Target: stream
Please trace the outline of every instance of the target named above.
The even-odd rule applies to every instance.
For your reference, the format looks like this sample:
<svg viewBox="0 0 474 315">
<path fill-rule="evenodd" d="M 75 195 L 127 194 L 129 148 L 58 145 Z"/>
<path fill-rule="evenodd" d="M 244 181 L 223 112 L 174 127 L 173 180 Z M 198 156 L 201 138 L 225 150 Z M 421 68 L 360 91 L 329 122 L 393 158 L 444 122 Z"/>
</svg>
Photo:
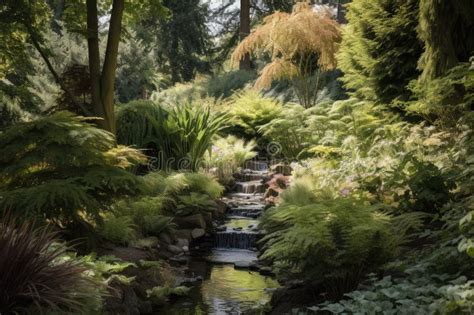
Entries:
<svg viewBox="0 0 474 315">
<path fill-rule="evenodd" d="M 264 187 L 261 179 L 268 174 L 267 164 L 253 162 L 248 169 L 241 171 L 238 175 L 237 181 L 232 192 L 225 195 L 222 199 L 227 205 L 225 222 L 217 228 L 213 238 L 213 248 L 207 254 L 191 258 L 186 272 L 189 277 L 202 279 L 202 281 L 193 283 L 189 296 L 176 300 L 160 313 L 167 315 L 236 314 L 263 314 L 263 306 L 270 300 L 272 292 L 279 287 L 278 282 L 271 277 L 262 275 L 254 269 L 258 264 L 256 242 L 262 235 L 258 228 L 259 218 L 265 206 L 263 199 Z"/>
</svg>

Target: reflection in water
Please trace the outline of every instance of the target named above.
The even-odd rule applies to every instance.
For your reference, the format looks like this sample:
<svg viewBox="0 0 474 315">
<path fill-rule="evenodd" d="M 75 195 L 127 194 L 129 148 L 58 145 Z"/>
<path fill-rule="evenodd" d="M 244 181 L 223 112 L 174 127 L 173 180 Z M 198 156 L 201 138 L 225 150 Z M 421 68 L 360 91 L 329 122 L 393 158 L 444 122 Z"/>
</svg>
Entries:
<svg viewBox="0 0 474 315">
<path fill-rule="evenodd" d="M 269 289 L 278 287 L 278 283 L 274 280 L 268 277 L 263 276 L 256 272 L 252 272 L 247 270 L 235 270 L 232 265 L 214 265 L 202 284 L 198 284 L 192 289 L 189 297 L 175 302 L 164 310 L 163 314 L 172 315 L 229 314 L 247 314 L 249 313 L 258 314 L 255 310 L 264 304 L 269 301 L 271 294 Z"/>
</svg>

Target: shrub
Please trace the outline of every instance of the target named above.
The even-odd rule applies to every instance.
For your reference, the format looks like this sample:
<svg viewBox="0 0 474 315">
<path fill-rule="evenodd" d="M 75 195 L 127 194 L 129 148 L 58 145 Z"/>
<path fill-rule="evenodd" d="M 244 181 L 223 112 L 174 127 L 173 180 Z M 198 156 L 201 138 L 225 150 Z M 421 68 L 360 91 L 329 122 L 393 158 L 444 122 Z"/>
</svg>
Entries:
<svg viewBox="0 0 474 315">
<path fill-rule="evenodd" d="M 270 259 L 273 263 L 278 276 L 285 278 L 309 280 L 320 290 L 333 298 L 342 296 L 342 294 L 355 288 L 368 272 L 376 271 L 394 255 L 400 240 L 390 229 L 390 217 L 382 213 L 379 205 L 373 205 L 350 197 L 333 199 L 321 196 L 317 197 L 308 193 L 305 185 L 292 187 L 282 195 L 283 202 L 278 206 L 267 211 L 263 217 L 262 226 L 268 233 L 262 240 L 265 244 L 262 259 Z"/>
<path fill-rule="evenodd" d="M 165 113 L 163 111 L 158 105 L 151 101 L 147 100 L 136 100 L 117 106 L 116 112 L 117 132 L 116 137 L 119 144 L 136 146 L 140 148 L 145 148 L 148 143 L 147 143 L 153 135 L 153 127 L 149 120 L 149 117 L 153 117 L 156 119 Z"/>
<path fill-rule="evenodd" d="M 223 128 L 227 120 L 227 116 L 224 114 L 211 112 L 210 108 L 192 108 L 190 103 L 185 105 L 176 107 L 168 111 L 166 115 L 162 115 L 158 117 L 153 117 L 149 116 L 153 129 L 153 136 L 151 141 L 156 147 L 158 151 L 158 163 L 162 169 L 188 170 L 197 171 L 202 163 L 202 159 L 206 151 L 210 148 L 214 135 Z"/>
<path fill-rule="evenodd" d="M 225 73 L 211 77 L 207 82 L 207 91 L 208 95 L 217 98 L 225 98 L 229 97 L 234 93 L 239 90 L 243 89 L 248 83 L 252 81 L 256 78 L 256 74 L 254 71 L 242 70 L 238 70 Z"/>
<path fill-rule="evenodd" d="M 108 215 L 101 226 L 100 231 L 101 236 L 107 240 L 117 244 L 126 245 L 130 242 L 134 240 L 136 236 L 132 219 L 128 216 L 120 216 Z"/>
<path fill-rule="evenodd" d="M 233 123 L 235 130 L 228 130 L 232 133 L 236 133 L 236 135 L 250 139 L 256 137 L 261 136 L 260 127 L 268 123 L 279 116 L 283 106 L 280 103 L 269 98 L 264 97 L 254 90 L 247 90 L 249 91 L 235 93 L 230 99 L 228 105 L 231 116 L 231 122 Z"/>
<path fill-rule="evenodd" d="M 221 196 L 224 189 L 214 178 L 205 174 L 201 173 L 171 173 L 166 179 L 167 186 L 166 193 L 172 196 L 182 195 L 186 193 L 192 192 L 196 192 L 200 193 L 205 194 L 211 199 L 216 199 Z"/>
<path fill-rule="evenodd" d="M 131 195 L 141 192 L 143 188 L 142 180 L 125 169 L 139 161 L 143 161 L 143 157 L 138 151 L 122 146 L 116 147 L 113 135 L 88 123 L 86 118 L 75 116 L 67 112 L 61 112 L 30 122 L 20 123 L 0 134 L 0 145 L 2 152 L 0 159 L 0 211 L 8 210 L 23 217 L 37 216 L 62 225 L 81 222 L 85 223 L 89 220 L 101 221 L 99 213 L 101 209 L 107 209 L 114 197 Z"/>
<path fill-rule="evenodd" d="M 37 228 L 30 223 L 15 224 L 11 218 L 4 218 L 0 225 L 0 312 L 5 314 L 18 313 L 41 313 L 45 312 L 66 313 L 85 313 L 98 310 L 85 310 L 85 305 L 90 305 L 99 284 L 84 274 L 87 268 L 76 259 L 65 260 L 61 259 L 66 254 L 67 247 L 56 244 L 56 234 L 48 227 Z"/>
<path fill-rule="evenodd" d="M 234 136 L 230 135 L 224 138 L 222 137 L 217 137 L 213 142 L 212 148 L 205 157 L 206 170 L 217 176 L 220 183 L 224 184 L 228 184 L 231 179 L 232 181 L 232 176 L 246 161 L 255 157 L 257 153 L 253 150 L 256 145 L 255 141 L 252 140 L 247 142 Z"/>
<path fill-rule="evenodd" d="M 163 195 L 156 195 L 154 196 L 143 196 L 133 200 L 122 200 L 114 204 L 113 211 L 119 217 L 123 217 L 131 219 L 135 228 L 139 229 L 142 234 L 147 235 L 153 235 L 157 236 L 163 232 L 172 230 L 174 226 L 171 222 L 173 219 L 165 215 L 167 209 L 172 205 L 174 205 L 174 200 Z"/>
</svg>

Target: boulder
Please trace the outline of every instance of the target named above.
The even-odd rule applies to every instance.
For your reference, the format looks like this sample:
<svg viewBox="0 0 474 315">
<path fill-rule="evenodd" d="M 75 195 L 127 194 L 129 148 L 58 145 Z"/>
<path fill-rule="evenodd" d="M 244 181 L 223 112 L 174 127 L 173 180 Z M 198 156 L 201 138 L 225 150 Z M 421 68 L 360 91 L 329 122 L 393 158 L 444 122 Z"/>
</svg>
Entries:
<svg viewBox="0 0 474 315">
<path fill-rule="evenodd" d="M 205 235 L 205 231 L 204 229 L 196 228 L 191 231 L 191 235 L 193 239 L 196 239 L 201 237 Z"/>
<path fill-rule="evenodd" d="M 216 203 L 216 207 L 214 211 L 214 218 L 220 218 L 224 217 L 227 209 L 227 205 L 221 200 L 217 200 Z"/>
<path fill-rule="evenodd" d="M 176 245 L 180 247 L 189 246 L 189 241 L 188 239 L 178 238 L 177 243 Z"/>
<path fill-rule="evenodd" d="M 174 245 L 169 245 L 168 248 L 168 250 L 174 254 L 179 254 L 183 252 L 183 249 L 181 247 Z"/>
<path fill-rule="evenodd" d="M 173 242 L 173 240 L 171 236 L 167 233 L 161 233 L 159 236 L 159 240 L 164 243 L 167 244 L 172 244 Z"/>
<path fill-rule="evenodd" d="M 181 239 L 179 238 L 184 239 L 191 240 L 192 238 L 192 230 L 190 229 L 179 229 L 181 230 L 176 230 L 175 233 L 176 238 Z"/>
<path fill-rule="evenodd" d="M 183 229 L 190 229 L 199 228 L 206 229 L 206 222 L 202 215 L 200 214 L 196 214 L 192 215 L 183 217 L 175 217 L 173 220 L 176 225 L 180 228 Z"/>
</svg>

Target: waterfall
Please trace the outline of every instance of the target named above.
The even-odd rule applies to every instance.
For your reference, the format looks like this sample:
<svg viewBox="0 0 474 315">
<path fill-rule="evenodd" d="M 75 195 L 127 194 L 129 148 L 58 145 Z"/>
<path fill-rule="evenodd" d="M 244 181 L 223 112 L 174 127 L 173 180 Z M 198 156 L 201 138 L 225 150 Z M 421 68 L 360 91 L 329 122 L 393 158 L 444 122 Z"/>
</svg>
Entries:
<svg viewBox="0 0 474 315">
<path fill-rule="evenodd" d="M 249 249 L 254 248 L 257 240 L 257 233 L 239 232 L 220 232 L 215 234 L 214 240 L 214 244 L 216 248 L 235 249 Z"/>
</svg>

